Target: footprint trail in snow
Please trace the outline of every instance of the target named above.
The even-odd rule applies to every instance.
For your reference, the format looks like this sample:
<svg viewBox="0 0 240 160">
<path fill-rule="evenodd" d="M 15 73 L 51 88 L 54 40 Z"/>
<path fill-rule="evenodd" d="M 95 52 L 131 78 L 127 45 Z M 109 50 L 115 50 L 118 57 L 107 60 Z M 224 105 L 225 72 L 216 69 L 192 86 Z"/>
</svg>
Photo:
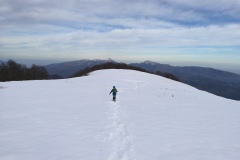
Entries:
<svg viewBox="0 0 240 160">
<path fill-rule="evenodd" d="M 111 103 L 110 107 L 111 113 L 109 120 L 110 119 L 112 124 L 111 125 L 112 131 L 109 136 L 109 140 L 112 142 L 113 146 L 112 152 L 109 157 L 108 160 L 136 160 L 135 151 L 134 153 L 131 137 L 124 123 L 122 114 L 120 110 L 120 106 L 119 106 L 118 102 L 114 102 L 116 103 Z"/>
</svg>

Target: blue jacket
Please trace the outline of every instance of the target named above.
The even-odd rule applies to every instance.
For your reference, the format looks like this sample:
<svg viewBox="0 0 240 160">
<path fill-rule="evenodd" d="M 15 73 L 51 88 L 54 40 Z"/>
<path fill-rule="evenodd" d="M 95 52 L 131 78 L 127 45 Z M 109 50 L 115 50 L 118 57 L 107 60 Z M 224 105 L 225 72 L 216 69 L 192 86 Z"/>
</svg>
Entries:
<svg viewBox="0 0 240 160">
<path fill-rule="evenodd" d="M 109 94 L 111 94 L 112 92 L 113 96 L 116 96 L 117 92 L 118 92 L 116 88 L 113 88 Z"/>
</svg>

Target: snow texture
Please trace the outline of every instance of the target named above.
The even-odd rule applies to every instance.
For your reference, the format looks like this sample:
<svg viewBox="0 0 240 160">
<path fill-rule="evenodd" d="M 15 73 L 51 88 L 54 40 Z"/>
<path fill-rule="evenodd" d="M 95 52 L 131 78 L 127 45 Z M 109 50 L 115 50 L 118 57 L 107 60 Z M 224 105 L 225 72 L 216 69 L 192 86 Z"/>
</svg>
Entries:
<svg viewBox="0 0 240 160">
<path fill-rule="evenodd" d="M 91 73 L 90 76 L 70 79 L 41 81 L 4 82 L 0 82 L 0 160 L 118 160 L 236 160 L 240 160 L 240 102 L 226 99 L 201 91 L 187 85 L 157 76 L 140 72 L 128 70 L 102 70 Z M 114 85 L 118 90 L 117 101 L 113 102 L 112 97 L 108 95 Z"/>
</svg>

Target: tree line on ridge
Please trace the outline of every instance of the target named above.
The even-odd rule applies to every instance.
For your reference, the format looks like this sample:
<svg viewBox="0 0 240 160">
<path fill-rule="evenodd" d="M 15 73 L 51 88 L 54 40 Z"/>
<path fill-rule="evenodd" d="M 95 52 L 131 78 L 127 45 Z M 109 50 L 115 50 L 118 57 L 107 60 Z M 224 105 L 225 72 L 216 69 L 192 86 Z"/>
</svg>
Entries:
<svg viewBox="0 0 240 160">
<path fill-rule="evenodd" d="M 32 80 L 39 80 L 48 79 L 49 75 L 47 71 L 44 67 L 36 65 L 33 64 L 30 68 L 27 68 L 25 65 L 19 64 L 12 60 L 9 60 L 5 63 L 1 63 L 0 66 L 0 81 L 4 82 L 7 81 L 13 81 Z"/>
<path fill-rule="evenodd" d="M 12 60 L 9 60 L 5 63 L 1 63 L 0 66 L 0 82 L 11 81 L 34 80 L 42 80 L 51 79 L 49 74 L 45 67 L 36 65 L 34 64 L 29 68 L 28 69 L 25 65 L 19 64 Z M 175 76 L 171 74 L 167 73 L 163 73 L 159 71 L 155 72 L 155 73 L 147 71 L 141 68 L 133 66 L 128 65 L 124 63 L 108 62 L 107 63 L 96 65 L 92 67 L 88 67 L 77 72 L 73 75 L 72 74 L 71 78 L 75 77 L 86 76 L 91 72 L 98 70 L 107 69 L 126 69 L 139 71 L 143 72 L 157 75 L 165 77 L 172 80 L 179 81 L 179 79 Z"/>
</svg>

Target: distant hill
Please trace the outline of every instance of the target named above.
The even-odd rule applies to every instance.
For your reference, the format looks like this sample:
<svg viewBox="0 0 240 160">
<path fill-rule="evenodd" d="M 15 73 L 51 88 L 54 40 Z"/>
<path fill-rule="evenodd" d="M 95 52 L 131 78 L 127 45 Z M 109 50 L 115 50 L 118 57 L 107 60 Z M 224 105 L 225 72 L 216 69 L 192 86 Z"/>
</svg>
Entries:
<svg viewBox="0 0 240 160">
<path fill-rule="evenodd" d="M 137 67 L 125 64 L 126 63 L 109 62 L 106 63 L 97 65 L 90 67 L 88 67 L 84 69 L 77 72 L 73 75 L 70 77 L 78 77 L 90 75 L 88 74 L 94 71 L 109 69 L 117 69 L 132 70 L 139 71 L 147 73 L 154 74 L 160 76 L 177 81 L 179 81 L 179 79 L 175 76 L 171 74 L 167 73 L 165 74 L 157 72 L 155 73 L 147 71 L 144 69 Z"/>
<path fill-rule="evenodd" d="M 169 73 L 179 78 L 180 81 L 187 84 L 199 89 L 212 93 L 216 95 L 235 100 L 240 100 L 240 75 L 224 71 L 218 70 L 212 68 L 198 67 L 180 67 L 148 61 L 140 63 L 133 63 L 128 65 L 130 65 L 141 68 L 147 71 L 154 72 L 159 71 L 163 73 Z M 116 62 L 108 58 L 108 60 L 81 60 L 52 64 L 45 66 L 49 74 L 50 75 L 55 75 L 49 78 L 53 79 L 66 78 L 71 76 L 75 74 L 75 73 L 88 67 L 92 67 L 96 65 L 103 64 L 109 62 Z"/>
<path fill-rule="evenodd" d="M 212 68 L 196 67 L 175 67 L 170 65 L 162 64 L 154 62 L 148 61 L 146 61 L 142 63 L 134 63 L 130 64 L 130 65 L 142 68 L 148 71 L 154 72 L 158 71 L 170 73 L 176 76 L 180 79 L 181 82 L 185 83 L 197 88 L 214 94 L 220 96 L 227 98 L 236 100 L 240 100 L 240 75 L 224 71 L 218 70 Z"/>
<path fill-rule="evenodd" d="M 61 77 L 66 78 L 71 76 L 80 70 L 81 70 L 87 67 L 91 67 L 96 65 L 101 64 L 108 62 L 114 62 L 113 60 L 109 59 L 105 60 L 84 60 L 72 61 L 60 63 L 51 64 L 46 66 L 44 66 L 47 70 L 50 75 L 57 75 Z"/>
</svg>

